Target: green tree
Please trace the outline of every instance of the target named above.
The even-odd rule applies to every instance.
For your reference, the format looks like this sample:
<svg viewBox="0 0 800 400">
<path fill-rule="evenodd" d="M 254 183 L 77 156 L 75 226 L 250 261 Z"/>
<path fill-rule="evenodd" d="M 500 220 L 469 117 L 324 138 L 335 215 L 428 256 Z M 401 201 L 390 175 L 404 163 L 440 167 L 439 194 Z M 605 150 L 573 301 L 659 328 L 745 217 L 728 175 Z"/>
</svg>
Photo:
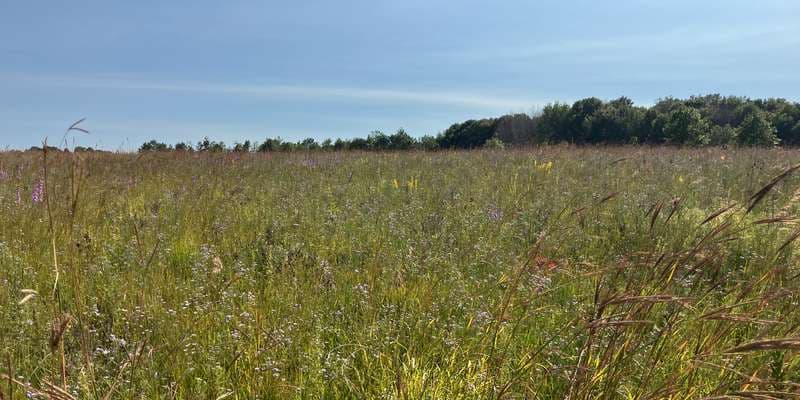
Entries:
<svg viewBox="0 0 800 400">
<path fill-rule="evenodd" d="M 684 145 L 706 145 L 709 141 L 710 126 L 707 121 L 703 118 L 698 110 L 682 105 L 676 108 L 666 115 L 663 125 L 663 135 L 667 142 L 671 144 Z"/>
<path fill-rule="evenodd" d="M 504 142 L 515 145 L 528 144 L 537 142 L 536 130 L 538 119 L 532 117 L 523 113 L 516 113 L 503 116 L 498 119 L 495 136 Z"/>
<path fill-rule="evenodd" d="M 389 148 L 396 150 L 407 150 L 412 148 L 416 143 L 413 137 L 411 137 L 403 128 L 399 128 L 395 134 L 389 136 Z"/>
<path fill-rule="evenodd" d="M 319 145 L 314 138 L 309 138 L 304 139 L 298 143 L 296 147 L 300 149 L 309 150 L 315 150 L 319 149 Z"/>
<path fill-rule="evenodd" d="M 484 148 L 491 149 L 500 150 L 505 148 L 505 146 L 504 142 L 500 139 L 496 137 L 493 137 L 485 142 L 483 146 Z"/>
<path fill-rule="evenodd" d="M 154 140 L 150 140 L 150 141 L 143 143 L 140 147 L 138 151 L 140 152 L 157 151 L 166 151 L 171 150 L 171 147 L 164 143 Z"/>
<path fill-rule="evenodd" d="M 435 150 L 439 148 L 439 144 L 436 137 L 429 135 L 425 135 L 420 138 L 417 145 L 421 150 L 431 151 Z"/>
<path fill-rule="evenodd" d="M 720 126 L 714 125 L 711 129 L 709 136 L 709 144 L 713 146 L 723 146 L 737 143 L 737 137 L 738 133 L 737 130 L 729 125 Z"/>
<path fill-rule="evenodd" d="M 233 149 L 234 152 L 250 152 L 252 146 L 251 141 L 247 140 L 243 143 L 235 142 Z"/>
<path fill-rule="evenodd" d="M 336 151 L 345 150 L 349 149 L 349 141 L 344 140 L 340 138 L 337 138 L 333 145 L 333 149 Z"/>
<path fill-rule="evenodd" d="M 191 145 L 184 142 L 180 142 L 175 144 L 174 149 L 177 151 L 193 151 L 193 149 Z"/>
<path fill-rule="evenodd" d="M 792 104 L 784 101 L 771 115 L 771 123 L 776 128 L 776 132 L 781 144 L 788 145 L 796 145 L 800 144 L 800 129 L 795 129 L 800 127 L 800 104 Z"/>
<path fill-rule="evenodd" d="M 572 106 L 570 110 L 570 122 L 568 135 L 568 141 L 574 143 L 585 143 L 590 141 L 592 125 L 592 119 L 595 114 L 600 111 L 603 106 L 603 101 L 595 97 L 591 97 L 576 101 Z"/>
<path fill-rule="evenodd" d="M 546 105 L 538 117 L 538 121 L 536 127 L 536 132 L 537 142 L 546 143 L 555 143 L 569 140 L 570 106 L 567 104 L 557 102 Z"/>
<path fill-rule="evenodd" d="M 278 151 L 281 149 L 283 141 L 280 137 L 276 138 L 268 138 L 257 147 L 257 152 L 265 152 Z"/>
<path fill-rule="evenodd" d="M 777 135 L 776 130 L 772 125 L 768 119 L 765 112 L 761 111 L 755 111 L 747 114 L 742 122 L 737 128 L 737 135 L 739 144 L 751 146 L 772 146 L 777 145 L 780 141 Z"/>
<path fill-rule="evenodd" d="M 438 138 L 440 148 L 456 148 L 469 149 L 483 146 L 484 143 L 494 135 L 497 122 L 495 119 L 483 119 L 481 120 L 470 120 L 452 125 L 444 132 Z"/>
<path fill-rule="evenodd" d="M 387 135 L 380 131 L 376 130 L 371 132 L 369 136 L 367 137 L 368 147 L 373 150 L 386 150 L 390 148 L 391 142 Z"/>
<path fill-rule="evenodd" d="M 643 110 L 633 106 L 633 102 L 626 97 L 622 97 L 605 104 L 589 118 L 587 123 L 590 133 L 586 140 L 588 143 L 610 143 L 615 144 L 628 143 L 638 140 L 640 126 L 644 118 L 644 114 Z"/>
</svg>

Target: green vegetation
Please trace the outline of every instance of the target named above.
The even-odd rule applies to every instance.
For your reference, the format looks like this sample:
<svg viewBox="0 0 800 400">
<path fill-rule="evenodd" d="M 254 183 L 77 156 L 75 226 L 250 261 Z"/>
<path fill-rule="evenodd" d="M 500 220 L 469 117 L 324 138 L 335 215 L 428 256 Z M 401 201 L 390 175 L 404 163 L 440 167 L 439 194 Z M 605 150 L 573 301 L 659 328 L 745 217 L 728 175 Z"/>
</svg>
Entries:
<svg viewBox="0 0 800 400">
<path fill-rule="evenodd" d="M 577 101 L 572 106 L 560 103 L 549 104 L 533 115 L 513 114 L 491 119 L 473 120 L 454 124 L 436 136 L 424 136 L 416 140 L 402 129 L 391 135 L 376 131 L 365 138 L 327 140 L 319 144 L 311 137 L 295 143 L 274 138 L 266 139 L 262 144 L 237 143 L 230 150 L 221 142 L 209 142 L 207 137 L 194 148 L 200 151 L 249 151 L 344 150 L 470 149 L 483 147 L 490 139 L 498 139 L 505 145 L 518 146 L 565 143 L 578 144 L 665 144 L 680 146 L 729 145 L 771 147 L 776 145 L 795 146 L 800 144 L 800 104 L 781 99 L 752 100 L 747 98 L 707 95 L 681 100 L 672 98 L 662 99 L 650 108 L 635 106 L 631 100 L 624 97 L 606 102 L 596 98 L 588 98 Z M 153 140 L 142 145 L 139 151 L 157 151 L 172 150 L 170 146 Z M 191 150 L 191 146 L 181 143 L 175 146 L 175 150 Z"/>
<path fill-rule="evenodd" d="M 800 387 L 799 270 L 795 249 L 800 178 L 789 168 L 798 161 L 794 150 L 754 149 L 547 146 L 522 150 L 455 152 L 308 152 L 276 153 L 216 152 L 209 140 L 206 152 L 157 152 L 138 154 L 39 152 L 0 153 L 0 395 L 4 399 L 41 398 L 68 399 L 146 398 L 213 399 L 355 398 L 444 399 L 529 398 L 533 399 L 792 398 Z M 688 105 L 644 117 L 663 125 L 671 141 L 686 141 L 682 128 L 701 134 L 714 118 Z M 755 142 L 769 139 L 766 112 L 749 111 L 741 119 L 731 111 L 732 127 Z M 557 127 L 578 123 L 564 107 L 554 104 L 539 123 Z M 389 136 L 387 147 L 407 149 L 409 138 Z M 599 103 L 588 102 L 579 108 L 594 116 Z M 458 143 L 463 126 L 443 136 Z M 702 143 L 731 134 L 713 131 Z M 616 132 L 610 121 L 596 132 Z M 488 127 L 479 122 L 470 125 L 485 133 Z M 375 133 L 367 142 L 387 141 Z"/>
</svg>

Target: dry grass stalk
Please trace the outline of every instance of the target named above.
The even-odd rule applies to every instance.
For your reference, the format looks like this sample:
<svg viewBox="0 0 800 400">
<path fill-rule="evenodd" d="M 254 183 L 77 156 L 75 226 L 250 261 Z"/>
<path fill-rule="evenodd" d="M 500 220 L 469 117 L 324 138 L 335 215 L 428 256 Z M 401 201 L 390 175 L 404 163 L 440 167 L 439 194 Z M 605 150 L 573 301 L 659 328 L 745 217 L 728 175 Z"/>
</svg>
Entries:
<svg viewBox="0 0 800 400">
<path fill-rule="evenodd" d="M 800 338 L 784 338 L 782 339 L 771 339 L 754 341 L 733 348 L 726 351 L 724 353 L 740 353 L 756 351 L 773 350 L 800 350 Z"/>
<path fill-rule="evenodd" d="M 800 163 L 794 166 L 789 168 L 778 175 L 758 191 L 749 198 L 750 203 L 747 209 L 746 208 L 746 213 L 750 213 L 766 196 L 776 185 L 785 179 L 789 176 L 800 167 Z"/>
<path fill-rule="evenodd" d="M 751 323 L 761 325 L 783 324 L 783 322 L 774 320 L 766 320 L 754 318 L 743 315 L 731 314 L 726 314 L 722 313 L 702 318 L 708 320 L 712 320 L 729 321 Z"/>
<path fill-rule="evenodd" d="M 737 206 L 737 202 L 734 202 L 729 205 L 722 208 L 712 213 L 703 220 L 699 225 L 703 225 L 713 220 L 719 216 Z"/>
</svg>

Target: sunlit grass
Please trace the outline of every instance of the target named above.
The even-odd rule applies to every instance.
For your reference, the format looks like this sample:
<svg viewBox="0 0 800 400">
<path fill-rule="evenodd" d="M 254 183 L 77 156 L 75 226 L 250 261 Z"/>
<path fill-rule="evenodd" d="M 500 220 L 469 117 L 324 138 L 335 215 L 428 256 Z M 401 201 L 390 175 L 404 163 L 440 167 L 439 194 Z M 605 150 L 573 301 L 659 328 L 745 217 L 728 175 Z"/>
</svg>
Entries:
<svg viewBox="0 0 800 400">
<path fill-rule="evenodd" d="M 792 150 L 544 147 L 532 150 L 418 153 L 172 154 L 119 155 L 47 153 L 46 201 L 36 198 L 37 185 L 45 181 L 42 153 L 0 154 L 0 388 L 5 399 L 50 393 L 63 386 L 76 398 L 566 398 L 697 398 L 727 395 L 786 397 L 800 388 L 799 342 L 765 340 L 798 338 L 798 266 L 791 242 L 796 227 L 798 177 L 790 175 L 776 184 L 749 214 L 750 196 L 799 160 Z M 54 244 L 60 274 L 55 283 Z M 708 221 L 714 212 L 734 205 Z"/>
</svg>

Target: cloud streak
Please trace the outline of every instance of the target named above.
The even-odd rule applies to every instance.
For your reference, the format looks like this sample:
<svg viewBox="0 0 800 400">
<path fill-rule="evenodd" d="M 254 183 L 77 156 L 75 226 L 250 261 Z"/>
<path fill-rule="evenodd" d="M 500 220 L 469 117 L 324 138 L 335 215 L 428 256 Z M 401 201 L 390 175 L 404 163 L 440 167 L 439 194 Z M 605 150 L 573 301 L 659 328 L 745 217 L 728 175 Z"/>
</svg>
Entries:
<svg viewBox="0 0 800 400">
<path fill-rule="evenodd" d="M 642 53 L 653 54 L 682 54 L 691 50 L 708 50 L 714 52 L 727 51 L 744 52 L 772 47 L 781 48 L 795 46 L 799 43 L 800 30 L 795 26 L 768 26 L 730 29 L 726 28 L 715 31 L 695 28 L 681 28 L 660 32 L 651 32 L 634 35 L 619 36 L 596 39 L 580 40 L 570 40 L 533 44 L 524 44 L 499 47 L 492 50 L 480 49 L 450 53 L 449 56 L 466 61 L 518 61 L 535 59 L 544 56 L 553 56 L 598 55 L 613 58 L 623 55 L 641 57 Z"/>
<path fill-rule="evenodd" d="M 479 93 L 468 93 L 432 90 L 428 91 L 376 88 L 323 86 L 272 84 L 252 84 L 218 83 L 191 81 L 156 81 L 135 79 L 80 77 L 65 77 L 20 75 L 4 77 L 9 81 L 46 86 L 74 88 L 91 88 L 100 89 L 203 94 L 226 96 L 244 96 L 279 100 L 284 99 L 328 101 L 353 101 L 387 103 L 425 104 L 495 110 L 509 110 L 526 109 L 540 104 L 541 102 Z"/>
</svg>

